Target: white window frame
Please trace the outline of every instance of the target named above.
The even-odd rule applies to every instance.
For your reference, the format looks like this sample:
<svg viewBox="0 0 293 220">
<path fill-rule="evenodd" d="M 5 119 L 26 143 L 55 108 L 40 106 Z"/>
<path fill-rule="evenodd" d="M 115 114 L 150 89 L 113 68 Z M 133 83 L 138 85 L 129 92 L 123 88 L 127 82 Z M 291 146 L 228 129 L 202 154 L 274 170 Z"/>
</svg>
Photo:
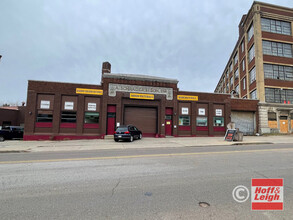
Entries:
<svg viewBox="0 0 293 220">
<path fill-rule="evenodd" d="M 250 93 L 250 99 L 252 99 L 256 100 L 257 98 L 257 90 L 256 89 L 251 92 Z"/>
<path fill-rule="evenodd" d="M 253 44 L 249 50 L 248 55 L 248 59 L 249 63 L 252 61 L 255 56 L 255 49 Z"/>
<path fill-rule="evenodd" d="M 234 76 L 230 77 L 230 85 L 232 88 L 233 84 L 233 77 Z"/>
<path fill-rule="evenodd" d="M 234 57 L 234 65 L 236 65 L 238 61 L 238 53 L 237 51 Z"/>
<path fill-rule="evenodd" d="M 254 66 L 249 72 L 249 79 L 251 85 L 256 79 L 256 69 Z"/>
<path fill-rule="evenodd" d="M 248 42 L 249 42 L 254 34 L 254 30 L 253 23 L 252 23 L 248 30 L 247 34 L 248 38 Z"/>
<path fill-rule="evenodd" d="M 244 77 L 243 80 L 243 90 L 246 90 L 246 77 Z"/>
<path fill-rule="evenodd" d="M 239 78 L 239 70 L 238 67 L 234 73 L 235 80 Z"/>
</svg>

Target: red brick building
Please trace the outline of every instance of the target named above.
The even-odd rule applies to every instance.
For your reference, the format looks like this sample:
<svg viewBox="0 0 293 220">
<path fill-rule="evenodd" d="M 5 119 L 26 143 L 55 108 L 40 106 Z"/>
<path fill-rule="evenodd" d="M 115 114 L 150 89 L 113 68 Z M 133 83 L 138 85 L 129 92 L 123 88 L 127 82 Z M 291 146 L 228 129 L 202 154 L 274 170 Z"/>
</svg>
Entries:
<svg viewBox="0 0 293 220">
<path fill-rule="evenodd" d="M 127 74 L 117 74 L 111 73 L 111 64 L 105 61 L 102 68 L 102 76 L 101 85 L 78 84 L 38 81 L 29 81 L 28 85 L 27 106 L 25 118 L 25 129 L 24 140 L 53 140 L 76 139 L 104 138 L 105 135 L 110 135 L 114 133 L 116 127 L 123 124 L 132 124 L 138 127 L 143 133 L 143 137 L 188 136 L 224 136 L 227 124 L 230 122 L 231 106 L 231 99 L 229 94 L 219 94 L 181 91 L 177 88 L 178 81 L 173 79 L 141 75 Z M 255 115 L 256 111 L 257 102 L 250 102 L 251 108 Z M 239 107 L 237 102 L 232 106 Z"/>
</svg>

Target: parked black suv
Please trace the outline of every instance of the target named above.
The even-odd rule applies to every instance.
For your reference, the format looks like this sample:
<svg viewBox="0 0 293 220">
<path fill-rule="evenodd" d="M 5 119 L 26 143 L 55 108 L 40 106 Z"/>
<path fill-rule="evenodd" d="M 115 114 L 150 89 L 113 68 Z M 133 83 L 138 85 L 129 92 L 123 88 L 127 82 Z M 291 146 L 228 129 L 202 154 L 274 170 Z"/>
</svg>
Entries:
<svg viewBox="0 0 293 220">
<path fill-rule="evenodd" d="M 0 131 L 0 141 L 3 141 L 7 139 L 22 139 L 23 137 L 23 128 L 19 126 L 5 126 L 7 127 L 3 127 Z"/>
<path fill-rule="evenodd" d="M 131 142 L 135 139 L 141 139 L 142 137 L 142 132 L 135 127 L 136 126 L 130 125 L 122 125 L 118 127 L 114 133 L 114 139 L 117 143 L 120 140 L 127 140 Z"/>
</svg>

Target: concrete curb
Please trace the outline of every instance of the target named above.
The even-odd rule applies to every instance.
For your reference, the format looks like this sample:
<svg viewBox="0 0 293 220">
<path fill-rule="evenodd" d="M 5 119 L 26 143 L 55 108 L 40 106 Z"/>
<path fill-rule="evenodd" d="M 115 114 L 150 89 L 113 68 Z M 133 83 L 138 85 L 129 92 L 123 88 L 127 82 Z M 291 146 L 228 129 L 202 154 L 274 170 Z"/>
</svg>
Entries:
<svg viewBox="0 0 293 220">
<path fill-rule="evenodd" d="M 240 145 L 255 145 L 270 144 L 275 144 L 272 142 L 250 142 L 246 143 L 234 143 L 231 145 L 237 145 L 235 146 Z"/>
<path fill-rule="evenodd" d="M 8 150 L 4 151 L 0 151 L 0 153 L 29 153 L 32 151 L 28 150 Z"/>
<path fill-rule="evenodd" d="M 39 149 L 39 147 L 31 148 L 20 150 L 4 149 L 0 149 L 0 153 L 22 153 L 51 152 L 59 152 L 80 151 L 93 151 L 104 150 L 108 150 L 137 149 L 148 149 L 157 148 L 155 147 L 139 147 L 129 148 L 117 147 L 119 146 L 112 148 L 107 147 L 97 148 L 81 148 L 77 149 L 73 148 L 61 149 L 63 147 L 50 146 L 46 146 L 47 149 L 38 151 L 34 149 Z M 229 146 L 234 146 L 241 145 L 239 146 L 248 145 L 258 145 L 271 144 L 275 144 L 272 142 L 242 142 L 236 143 L 230 142 L 226 142 L 226 144 L 207 144 L 209 145 L 203 144 L 183 146 L 176 146 L 170 147 L 164 146 L 159 148 L 180 148 L 187 147 L 185 148 L 202 147 L 208 147 Z"/>
</svg>

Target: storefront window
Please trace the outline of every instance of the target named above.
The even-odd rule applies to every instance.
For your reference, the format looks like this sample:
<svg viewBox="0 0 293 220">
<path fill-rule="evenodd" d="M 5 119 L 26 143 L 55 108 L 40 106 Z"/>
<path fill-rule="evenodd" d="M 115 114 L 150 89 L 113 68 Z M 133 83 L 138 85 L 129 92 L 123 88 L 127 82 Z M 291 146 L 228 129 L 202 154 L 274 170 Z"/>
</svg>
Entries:
<svg viewBox="0 0 293 220">
<path fill-rule="evenodd" d="M 66 111 L 62 111 L 61 116 L 61 122 L 64 123 L 76 123 L 76 112 Z"/>
<path fill-rule="evenodd" d="M 224 127 L 224 117 L 214 117 L 214 121 L 213 126 L 216 127 Z"/>
<path fill-rule="evenodd" d="M 179 126 L 190 126 L 190 116 L 179 116 Z"/>
<path fill-rule="evenodd" d="M 47 112 L 43 111 L 39 111 L 37 115 L 36 122 L 52 122 L 53 120 L 53 116 L 52 111 L 45 111 Z"/>
<path fill-rule="evenodd" d="M 196 126 L 208 126 L 207 123 L 208 122 L 207 117 L 197 117 L 196 120 Z"/>
<path fill-rule="evenodd" d="M 99 113 L 97 112 L 85 112 L 84 123 L 89 124 L 98 124 L 99 122 Z"/>
</svg>

